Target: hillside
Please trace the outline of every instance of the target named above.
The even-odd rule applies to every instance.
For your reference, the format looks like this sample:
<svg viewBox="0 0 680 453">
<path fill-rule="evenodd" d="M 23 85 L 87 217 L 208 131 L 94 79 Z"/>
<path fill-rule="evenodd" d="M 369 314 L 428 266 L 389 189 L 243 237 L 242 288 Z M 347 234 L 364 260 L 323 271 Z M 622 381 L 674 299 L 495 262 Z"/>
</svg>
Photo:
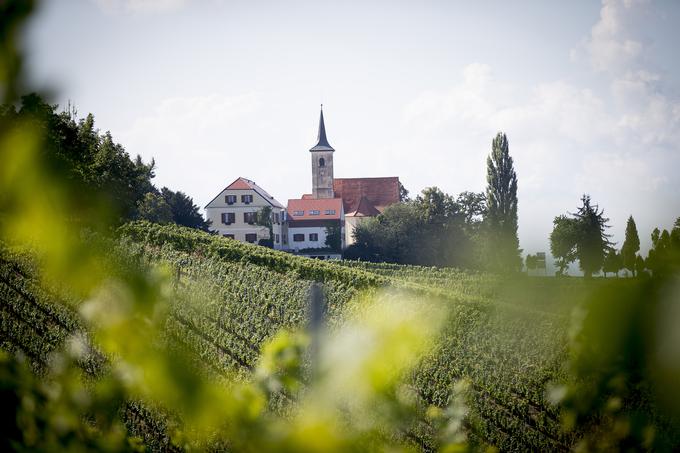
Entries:
<svg viewBox="0 0 680 453">
<path fill-rule="evenodd" d="M 297 329 L 305 327 L 308 319 L 308 294 L 313 281 L 323 283 L 328 324 L 340 323 L 344 312 L 360 290 L 397 289 L 416 298 L 426 296 L 445 299 L 450 315 L 439 343 L 408 378 L 423 407 L 430 405 L 445 408 L 452 398 L 453 383 L 464 378 L 471 382 L 470 409 L 466 424 L 471 442 L 494 445 L 503 451 L 542 450 L 569 450 L 575 439 L 561 433 L 558 411 L 545 400 L 546 384 L 565 377 L 561 367 L 565 360 L 568 313 L 586 291 L 581 280 L 530 279 L 510 286 L 500 278 L 482 274 L 470 274 L 453 270 L 348 262 L 314 261 L 177 227 L 136 223 L 124 225 L 118 232 L 121 246 L 149 265 L 162 263 L 174 270 L 176 297 L 166 324 L 167 340 L 187 347 L 194 352 L 193 362 L 209 374 L 248 376 L 255 368 L 264 343 L 282 328 Z M 4 349 L 24 352 L 38 369 L 46 363 L 49 353 L 60 346 L 67 334 L 82 330 L 77 312 L 41 288 L 28 261 L 4 252 L 0 282 L 3 296 L 2 333 Z M 427 450 L 435 448 L 432 427 L 425 421 L 403 433 L 405 439 Z M 151 445 L 168 444 L 163 433 L 132 429 Z M 277 401 L 279 406 L 288 404 L 285 398 Z M 152 420 L 159 417 L 143 412 Z"/>
</svg>

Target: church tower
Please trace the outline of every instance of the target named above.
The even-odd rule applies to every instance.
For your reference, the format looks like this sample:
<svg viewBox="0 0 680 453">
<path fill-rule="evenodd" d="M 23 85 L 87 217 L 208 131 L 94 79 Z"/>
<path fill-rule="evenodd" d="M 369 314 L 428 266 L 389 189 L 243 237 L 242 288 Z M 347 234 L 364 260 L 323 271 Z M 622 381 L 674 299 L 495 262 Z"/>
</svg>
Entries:
<svg viewBox="0 0 680 453">
<path fill-rule="evenodd" d="M 333 183 L 333 156 L 334 150 L 327 141 L 322 106 L 321 104 L 321 109 L 317 144 L 310 149 L 312 161 L 312 180 L 313 198 L 334 198 Z"/>
</svg>

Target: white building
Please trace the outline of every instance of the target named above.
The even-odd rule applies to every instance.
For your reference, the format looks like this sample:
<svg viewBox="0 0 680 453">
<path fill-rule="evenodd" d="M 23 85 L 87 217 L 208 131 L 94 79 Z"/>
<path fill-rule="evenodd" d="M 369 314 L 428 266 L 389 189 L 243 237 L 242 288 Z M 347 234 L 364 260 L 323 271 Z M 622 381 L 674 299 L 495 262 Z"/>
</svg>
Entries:
<svg viewBox="0 0 680 453">
<path fill-rule="evenodd" d="M 254 182 L 244 178 L 240 177 L 224 189 L 210 202 L 205 207 L 208 220 L 212 222 L 211 228 L 222 236 L 237 240 L 256 244 L 263 240 L 270 239 L 269 227 L 256 224 L 257 213 L 264 207 L 271 207 L 272 213 L 271 217 L 273 234 L 272 242 L 275 249 L 282 249 L 287 248 L 287 232 L 284 206 L 276 200 Z"/>
<path fill-rule="evenodd" d="M 334 178 L 334 148 L 329 144 L 326 134 L 323 111 L 320 115 L 317 144 L 310 149 L 312 172 L 312 193 L 303 195 L 300 199 L 289 199 L 287 209 L 254 182 L 240 177 L 226 188 L 206 206 L 207 217 L 212 223 L 212 229 L 224 236 L 245 242 L 256 243 L 269 238 L 269 228 L 255 224 L 256 213 L 265 206 L 272 207 L 273 236 L 273 248 L 325 259 L 341 257 L 341 250 L 354 242 L 353 231 L 361 222 L 378 215 L 388 206 L 400 201 L 400 183 L 398 177 Z M 328 232 L 339 232 L 339 250 L 331 250 L 326 241 Z"/>
<path fill-rule="evenodd" d="M 344 213 L 342 200 L 338 198 L 332 198 L 318 199 L 309 197 L 301 199 L 292 199 L 288 201 L 287 225 L 288 229 L 288 246 L 291 251 L 309 256 L 320 256 L 336 258 L 340 258 L 340 251 L 344 246 Z M 339 236 L 340 242 L 340 250 L 331 250 L 326 241 L 328 233 L 335 230 Z"/>
</svg>

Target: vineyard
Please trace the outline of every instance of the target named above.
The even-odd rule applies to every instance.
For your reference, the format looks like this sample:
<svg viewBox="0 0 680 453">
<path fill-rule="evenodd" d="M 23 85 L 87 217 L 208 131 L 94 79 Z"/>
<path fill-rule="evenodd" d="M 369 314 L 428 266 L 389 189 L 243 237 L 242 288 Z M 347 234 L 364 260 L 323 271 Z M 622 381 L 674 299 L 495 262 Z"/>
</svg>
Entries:
<svg viewBox="0 0 680 453">
<path fill-rule="evenodd" d="M 587 294 L 587 285 L 580 281 L 536 279 L 520 279 L 511 284 L 498 277 L 453 270 L 365 263 L 315 261 L 174 226 L 131 223 L 118 229 L 117 247 L 147 266 L 164 266 L 172 271 L 175 296 L 166 322 L 165 341 L 192 350 L 192 362 L 206 374 L 247 379 L 255 369 L 264 343 L 281 329 L 304 329 L 309 319 L 309 294 L 312 283 L 321 282 L 325 300 L 325 320 L 331 328 L 341 324 L 346 314 L 357 308 L 358 295 L 384 290 L 408 294 L 416 304 L 422 295 L 442 301 L 448 307 L 447 323 L 435 347 L 408 376 L 408 383 L 423 409 L 432 406 L 445 409 L 453 397 L 453 383 L 465 379 L 470 383 L 469 410 L 465 425 L 471 445 L 492 445 L 503 451 L 568 451 L 578 436 L 562 432 L 557 408 L 546 401 L 546 387 L 564 379 L 570 309 Z M 74 333 L 87 337 L 73 304 L 41 287 L 31 258 L 3 249 L 0 261 L 0 293 L 2 297 L 2 349 L 25 353 L 37 372 L 45 365 L 51 352 L 62 345 L 66 337 Z M 166 426 L 175 422 L 161 411 L 131 400 L 123 412 L 127 428 L 154 450 L 171 448 Z M 433 425 L 424 415 L 421 422 L 397 434 L 408 444 L 424 450 L 435 450 L 436 442 Z M 81 366 L 90 374 L 97 375 L 105 359 L 93 349 Z M 284 392 L 271 400 L 271 410 L 284 412 L 291 399 Z"/>
</svg>

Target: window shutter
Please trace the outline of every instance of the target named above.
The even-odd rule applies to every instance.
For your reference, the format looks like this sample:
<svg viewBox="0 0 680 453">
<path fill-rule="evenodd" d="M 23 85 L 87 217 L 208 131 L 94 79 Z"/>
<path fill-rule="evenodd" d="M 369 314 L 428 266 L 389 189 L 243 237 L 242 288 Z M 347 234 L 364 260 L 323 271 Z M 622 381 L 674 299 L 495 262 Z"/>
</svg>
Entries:
<svg viewBox="0 0 680 453">
<path fill-rule="evenodd" d="M 221 220 L 223 224 L 226 224 L 227 222 L 226 216 L 227 217 L 226 213 L 222 213 L 221 216 Z"/>
</svg>

